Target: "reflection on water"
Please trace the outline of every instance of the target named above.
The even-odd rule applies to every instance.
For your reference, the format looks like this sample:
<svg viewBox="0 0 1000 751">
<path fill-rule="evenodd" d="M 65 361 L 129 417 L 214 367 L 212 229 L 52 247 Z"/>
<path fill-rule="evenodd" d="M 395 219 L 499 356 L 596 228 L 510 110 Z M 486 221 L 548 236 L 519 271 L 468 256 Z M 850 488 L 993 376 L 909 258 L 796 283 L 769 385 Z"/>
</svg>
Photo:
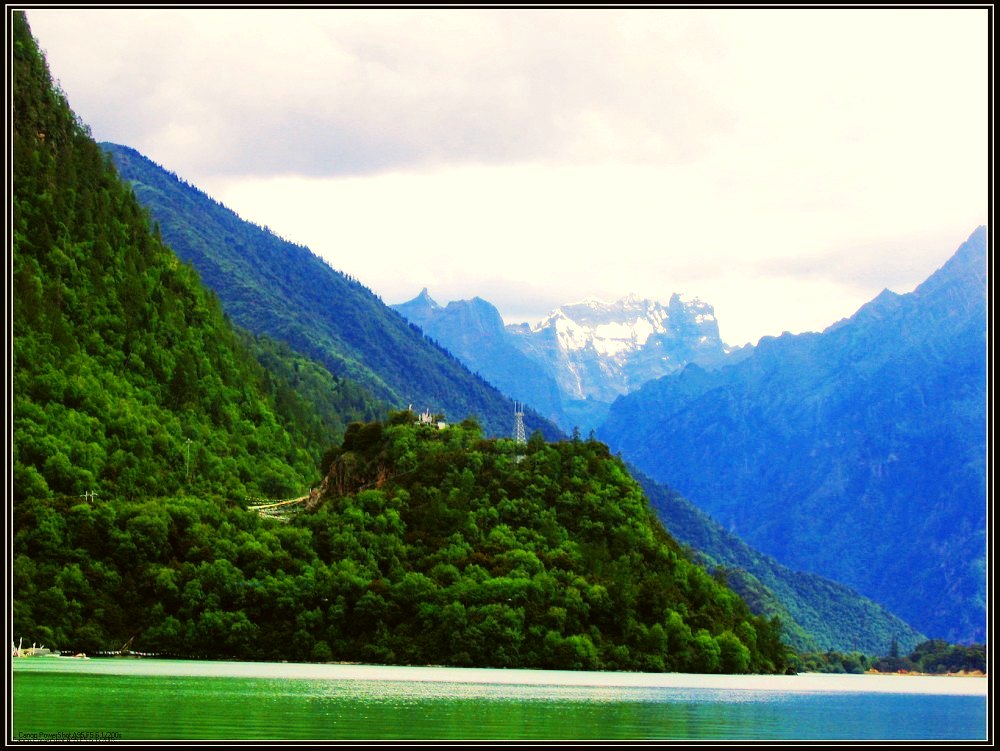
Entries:
<svg viewBox="0 0 1000 751">
<path fill-rule="evenodd" d="M 31 733 L 116 732 L 126 739 L 672 739 L 982 739 L 986 737 L 985 680 L 940 678 L 929 684 L 901 677 L 887 682 L 874 676 L 768 677 L 694 676 L 536 671 L 477 671 L 443 668 L 399 668 L 215 662 L 35 659 L 14 662 L 14 738 Z M 917 693 L 913 690 L 953 693 Z"/>
</svg>

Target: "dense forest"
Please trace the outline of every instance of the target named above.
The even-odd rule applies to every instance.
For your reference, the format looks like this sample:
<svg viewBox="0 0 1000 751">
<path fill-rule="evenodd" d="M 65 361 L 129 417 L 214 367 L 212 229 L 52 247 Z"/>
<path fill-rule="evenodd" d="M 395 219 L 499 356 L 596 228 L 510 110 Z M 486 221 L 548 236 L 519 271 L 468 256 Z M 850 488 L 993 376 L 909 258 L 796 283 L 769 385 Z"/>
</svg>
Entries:
<svg viewBox="0 0 1000 751">
<path fill-rule="evenodd" d="M 275 520 L 226 504 L 188 498 L 111 503 L 64 499 L 20 501 L 15 508 L 15 620 L 19 628 L 54 646 L 87 651 L 132 641 L 137 650 L 188 656 L 227 656 L 248 659 L 351 660 L 388 663 L 742 673 L 784 671 L 787 658 L 778 623 L 753 616 L 740 598 L 691 562 L 654 517 L 641 490 L 603 444 L 591 440 L 546 444 L 537 432 L 526 446 L 484 437 L 474 420 L 440 430 L 403 411 L 386 423 L 351 424 L 342 443 L 324 455 L 329 467 L 320 497 L 289 521 Z"/>
<path fill-rule="evenodd" d="M 202 286 L 196 272 L 149 231 L 149 218 L 52 83 L 22 14 L 15 14 L 13 61 L 13 406 L 14 418 L 13 473 L 15 498 L 91 495 L 134 499 L 182 492 L 240 498 L 247 494 L 283 496 L 303 491 L 317 477 L 316 457 L 337 435 L 333 414 L 377 415 L 379 404 L 343 379 L 326 378 L 327 405 L 311 410 L 291 394 L 297 389 L 279 373 L 267 374 L 256 357 L 275 362 L 288 354 L 270 343 L 240 336 L 227 321 L 216 298 Z M 283 367 L 301 371 L 301 364 L 289 359 Z"/>
</svg>

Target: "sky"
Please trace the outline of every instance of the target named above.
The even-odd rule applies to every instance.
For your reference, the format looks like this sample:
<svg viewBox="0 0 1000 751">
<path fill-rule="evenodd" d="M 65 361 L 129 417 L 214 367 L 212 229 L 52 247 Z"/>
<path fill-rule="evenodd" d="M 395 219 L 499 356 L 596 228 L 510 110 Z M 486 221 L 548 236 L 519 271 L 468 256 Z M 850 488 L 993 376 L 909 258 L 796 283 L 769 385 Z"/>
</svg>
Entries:
<svg viewBox="0 0 1000 751">
<path fill-rule="evenodd" d="M 312 250 L 392 303 L 413 298 L 425 286 L 439 303 L 480 296 L 495 304 L 507 322 L 538 321 L 559 305 L 593 297 L 611 301 L 633 293 L 666 303 L 673 292 L 714 305 L 723 340 L 737 345 L 782 332 L 818 331 L 850 314 L 885 288 L 907 293 L 937 269 L 989 215 L 989 19 L 987 9 L 850 9 L 412 10 L 385 9 L 205 10 L 160 9 L 28 9 L 28 21 L 73 109 L 97 138 L 131 146 L 250 220 Z"/>
</svg>

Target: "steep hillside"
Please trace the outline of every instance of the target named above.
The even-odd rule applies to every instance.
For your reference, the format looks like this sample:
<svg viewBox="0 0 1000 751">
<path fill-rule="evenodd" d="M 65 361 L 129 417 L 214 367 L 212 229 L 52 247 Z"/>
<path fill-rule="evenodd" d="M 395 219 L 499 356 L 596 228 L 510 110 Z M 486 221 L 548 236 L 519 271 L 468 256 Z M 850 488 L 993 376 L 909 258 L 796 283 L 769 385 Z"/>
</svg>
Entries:
<svg viewBox="0 0 1000 751">
<path fill-rule="evenodd" d="M 387 423 L 351 427 L 340 450 L 332 453 L 323 495 L 310 527 L 336 560 L 347 554 L 358 562 L 360 578 L 384 578 L 384 586 L 361 593 L 356 606 L 344 608 L 350 638 L 334 654 L 351 654 L 374 639 L 379 648 L 412 661 L 435 660 L 458 649 L 461 663 L 552 668 L 560 664 L 593 669 L 713 671 L 780 670 L 784 660 L 775 624 L 751 616 L 744 603 L 684 557 L 679 547 L 656 520 L 640 488 L 602 443 L 576 440 L 547 445 L 536 437 L 521 447 L 509 439 L 484 441 L 476 425 L 467 423 L 442 430 L 415 423 L 413 414 L 399 413 Z"/>
<path fill-rule="evenodd" d="M 392 307 L 409 321 L 422 329 L 424 333 L 452 353 L 471 370 L 479 374 L 503 392 L 516 400 L 529 404 L 547 418 L 569 431 L 573 425 L 568 425 L 562 407 L 562 398 L 556 381 L 541 364 L 524 354 L 514 343 L 497 309 L 490 303 L 478 297 L 471 300 L 452 301 L 443 307 L 436 303 L 425 289 L 413 300 Z"/>
<path fill-rule="evenodd" d="M 327 402 L 301 422 L 302 406 L 283 376 L 268 376 L 255 360 L 255 350 L 271 345 L 245 342 L 227 322 L 216 298 L 201 285 L 197 272 L 179 260 L 149 228 L 148 217 L 58 91 L 53 89 L 47 68 L 22 14 L 14 14 L 13 19 L 13 468 L 14 500 L 52 495 L 138 498 L 185 492 L 240 498 L 247 494 L 281 496 L 300 492 L 316 479 L 316 461 L 324 446 L 342 431 L 345 419 L 377 410 L 370 396 L 348 383 L 329 377 L 326 384 L 332 391 Z"/>
<path fill-rule="evenodd" d="M 244 221 L 228 209 L 128 147 L 104 144 L 123 177 L 131 182 L 137 198 L 148 209 L 167 243 L 198 270 L 207 285 L 215 291 L 231 320 L 253 332 L 267 334 L 325 365 L 333 373 L 357 381 L 383 400 L 400 408 L 412 403 L 415 408 L 444 412 L 450 420 L 459 420 L 474 414 L 492 435 L 509 435 L 513 426 L 513 404 L 500 392 L 468 371 L 458 360 L 425 338 L 419 329 L 410 325 L 361 284 L 339 272 L 305 248 L 280 239 L 271 232 Z M 560 434 L 556 428 L 529 410 L 525 418 L 529 430 L 540 429 L 550 438 Z"/>
<path fill-rule="evenodd" d="M 746 361 L 710 373 L 692 365 L 679 374 L 658 380 L 617 401 L 599 435 L 640 469 L 677 490 L 752 545 L 792 568 L 815 572 L 844 583 L 883 604 L 927 635 L 957 641 L 982 641 L 985 635 L 986 497 L 986 229 L 980 227 L 940 270 L 912 293 L 899 295 L 886 291 L 851 317 L 818 334 L 764 338 Z"/>
<path fill-rule="evenodd" d="M 739 593 L 755 613 L 769 618 L 777 616 L 783 624 L 785 640 L 799 651 L 819 651 L 862 652 L 869 655 L 888 655 L 895 639 L 898 648 L 909 650 L 924 640 L 924 636 L 880 605 L 843 585 L 815 574 L 792 570 L 749 546 L 677 493 L 632 469 L 662 523 L 679 542 L 691 547 L 696 561 L 724 576 L 729 586 Z"/>
</svg>

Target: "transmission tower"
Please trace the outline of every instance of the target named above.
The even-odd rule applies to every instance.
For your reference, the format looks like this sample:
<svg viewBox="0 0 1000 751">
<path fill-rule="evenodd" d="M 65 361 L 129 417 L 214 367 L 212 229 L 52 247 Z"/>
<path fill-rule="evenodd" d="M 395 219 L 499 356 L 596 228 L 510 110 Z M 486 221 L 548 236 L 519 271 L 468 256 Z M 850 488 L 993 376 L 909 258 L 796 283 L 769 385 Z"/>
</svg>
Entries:
<svg viewBox="0 0 1000 751">
<path fill-rule="evenodd" d="M 514 433 L 515 443 L 521 445 L 526 444 L 525 426 L 523 420 L 523 405 L 519 405 L 515 401 L 515 428 Z"/>
</svg>

